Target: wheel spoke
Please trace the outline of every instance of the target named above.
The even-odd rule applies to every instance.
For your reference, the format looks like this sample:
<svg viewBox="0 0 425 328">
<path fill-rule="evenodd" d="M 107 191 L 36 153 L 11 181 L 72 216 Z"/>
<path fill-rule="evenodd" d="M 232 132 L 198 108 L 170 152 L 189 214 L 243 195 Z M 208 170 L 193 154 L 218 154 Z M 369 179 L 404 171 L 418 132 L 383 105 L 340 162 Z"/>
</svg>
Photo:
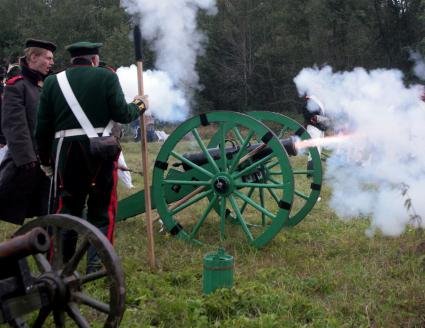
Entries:
<svg viewBox="0 0 425 328">
<path fill-rule="evenodd" d="M 260 204 L 263 208 L 265 208 L 264 201 L 264 189 L 262 188 L 257 189 L 259 190 Z M 265 214 L 263 213 L 261 213 L 262 219 L 262 224 L 264 227 L 265 223 Z"/>
<path fill-rule="evenodd" d="M 273 175 L 271 176 L 276 175 L 281 176 L 283 175 L 283 171 L 270 171 L 269 169 L 269 175 Z"/>
<path fill-rule="evenodd" d="M 288 131 L 288 127 L 284 126 L 283 126 L 278 135 L 278 139 L 282 139 L 284 135 L 285 132 Z"/>
<path fill-rule="evenodd" d="M 247 197 L 243 194 L 238 191 L 235 190 L 234 193 L 241 199 L 247 202 L 256 209 L 272 219 L 273 220 L 276 218 L 275 215 L 274 215 L 265 208 L 261 206 L 255 202 L 251 199 Z"/>
<path fill-rule="evenodd" d="M 63 310 L 61 309 L 54 309 L 53 311 L 53 315 L 56 328 L 57 327 L 65 327 L 65 314 Z"/>
<path fill-rule="evenodd" d="M 240 160 L 243 154 L 246 149 L 246 147 L 253 136 L 254 135 L 254 131 L 252 130 L 250 130 L 247 137 L 244 141 L 236 155 L 235 159 L 234 159 L 230 169 L 229 172 L 232 173 L 233 173 L 236 168 L 239 164 L 239 160 Z"/>
<path fill-rule="evenodd" d="M 225 152 L 225 143 L 226 145 L 225 134 L 224 123 L 221 123 L 219 130 L 219 134 L 220 140 L 219 144 L 221 160 L 222 164 L 222 171 L 226 172 L 228 171 L 227 164 L 227 156 Z"/>
<path fill-rule="evenodd" d="M 52 234 L 53 246 L 53 258 L 51 259 L 52 267 L 53 270 L 58 270 L 62 268 L 63 262 L 63 251 L 62 234 L 62 229 L 56 226 L 54 227 L 53 228 Z"/>
<path fill-rule="evenodd" d="M 296 190 L 294 191 L 295 195 L 296 195 L 306 200 L 310 199 L 309 198 L 309 196 L 299 191 Z"/>
<path fill-rule="evenodd" d="M 300 175 L 305 174 L 303 175 L 309 174 L 313 174 L 314 172 L 314 170 L 293 170 L 293 174 L 296 175 L 294 174 Z"/>
<path fill-rule="evenodd" d="M 84 254 L 86 253 L 89 246 L 88 236 L 84 236 L 84 237 L 74 254 L 71 258 L 66 264 L 63 270 L 62 276 L 67 276 L 73 273 L 76 269 Z"/>
<path fill-rule="evenodd" d="M 201 186 L 206 186 L 211 184 L 211 181 L 205 181 L 187 180 L 167 180 L 165 179 L 163 180 L 164 184 L 181 185 Z"/>
<path fill-rule="evenodd" d="M 201 218 L 197 223 L 193 229 L 190 235 L 191 238 L 193 239 L 198 232 L 200 228 L 204 222 L 206 218 L 215 204 L 217 200 L 218 196 L 216 195 L 214 195 L 210 202 L 208 206 L 201 217 Z"/>
<path fill-rule="evenodd" d="M 82 285 L 92 281 L 97 280 L 103 278 L 107 276 L 107 273 L 106 269 L 102 268 L 101 270 L 85 275 L 80 278 L 80 280 Z"/>
<path fill-rule="evenodd" d="M 198 144 L 202 150 L 208 161 L 212 166 L 214 168 L 215 172 L 219 172 L 219 169 L 217 165 L 215 160 L 212 157 L 204 143 L 201 138 L 197 130 L 198 129 L 192 129 L 192 133 L 197 141 L 198 143 Z"/>
<path fill-rule="evenodd" d="M 280 182 L 275 179 L 271 177 L 269 177 L 268 180 L 277 185 L 280 185 L 282 183 Z"/>
<path fill-rule="evenodd" d="M 200 186 L 185 196 L 181 199 L 171 204 L 168 208 L 168 213 L 171 213 L 171 211 L 177 208 L 197 195 L 205 190 L 207 188 L 204 186 Z M 155 222 L 161 219 L 161 216 L 158 214 L 153 220 L 153 222 Z"/>
<path fill-rule="evenodd" d="M 207 196 L 213 192 L 212 189 L 210 189 L 201 193 L 200 193 L 191 199 L 181 205 L 170 211 L 171 215 L 174 215 L 186 208 L 197 202 L 203 198 Z"/>
<path fill-rule="evenodd" d="M 41 328 L 49 315 L 52 311 L 51 307 L 50 306 L 46 306 L 40 309 L 36 319 L 33 324 L 32 327 L 33 328 Z"/>
<path fill-rule="evenodd" d="M 46 255 L 40 254 L 35 254 L 34 257 L 36 264 L 40 272 L 43 273 L 50 272 L 52 268 L 49 262 L 45 256 Z"/>
<path fill-rule="evenodd" d="M 83 328 L 90 328 L 90 325 L 81 313 L 78 307 L 75 303 L 68 303 L 67 310 L 68 315 L 69 315 L 78 326 L 78 327 Z"/>
<path fill-rule="evenodd" d="M 276 182 L 272 183 L 274 184 L 259 183 L 243 182 L 239 182 L 234 184 L 238 187 L 244 188 L 243 187 L 263 188 L 267 188 L 282 189 L 285 187 L 285 184 Z"/>
<path fill-rule="evenodd" d="M 266 167 L 269 171 L 270 170 L 279 164 L 279 161 L 277 160 L 273 162 L 267 164 Z"/>
<path fill-rule="evenodd" d="M 241 144 L 243 144 L 245 141 L 242 135 L 237 127 L 236 126 L 232 128 L 233 131 L 236 137 Z"/>
<path fill-rule="evenodd" d="M 243 230 L 247 236 L 250 241 L 254 241 L 254 237 L 253 237 L 251 232 L 247 226 L 247 225 L 240 212 L 239 209 L 238 205 L 235 199 L 231 194 L 229 197 L 229 199 L 230 201 L 235 213 L 237 218 L 241 225 Z"/>
<path fill-rule="evenodd" d="M 80 303 L 88 306 L 100 312 L 107 314 L 110 312 L 110 306 L 93 298 L 90 296 L 81 292 L 76 292 L 72 294 L 73 300 L 77 301 L 77 303 Z"/>
<path fill-rule="evenodd" d="M 194 163 L 181 155 L 174 151 L 171 151 L 171 155 L 186 164 L 197 170 L 207 176 L 211 178 L 214 176 L 212 173 L 206 170 L 200 166 Z"/>
<path fill-rule="evenodd" d="M 280 199 L 279 201 L 279 198 L 273 189 L 267 188 L 265 189 L 268 190 L 268 191 L 274 199 L 276 203 L 279 203 Z"/>
<path fill-rule="evenodd" d="M 262 164 L 268 161 L 273 157 L 276 156 L 272 153 L 264 157 L 253 163 L 247 167 L 237 173 L 233 174 L 231 178 L 236 179 L 242 176 L 247 174 L 251 171 L 255 169 Z"/>
<path fill-rule="evenodd" d="M 251 198 L 252 195 L 255 190 L 254 186 L 253 188 L 252 186 L 247 194 L 247 197 L 250 198 Z M 248 203 L 245 201 L 244 201 L 242 206 L 240 210 L 241 214 L 243 214 Z"/>
</svg>

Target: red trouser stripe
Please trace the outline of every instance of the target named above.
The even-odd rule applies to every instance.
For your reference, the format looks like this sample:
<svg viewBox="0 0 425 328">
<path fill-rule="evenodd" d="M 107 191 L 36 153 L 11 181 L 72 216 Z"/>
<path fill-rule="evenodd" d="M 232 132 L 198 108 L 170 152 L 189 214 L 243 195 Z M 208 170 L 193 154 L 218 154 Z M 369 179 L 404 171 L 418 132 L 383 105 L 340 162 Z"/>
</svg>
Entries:
<svg viewBox="0 0 425 328">
<path fill-rule="evenodd" d="M 114 169 L 112 173 L 113 175 L 113 185 L 111 193 L 111 196 L 108 208 L 108 212 L 109 222 L 107 237 L 112 244 L 113 244 L 113 236 L 115 223 L 115 219 L 117 210 L 117 185 L 118 177 L 117 160 L 115 160 L 114 163 Z"/>
</svg>

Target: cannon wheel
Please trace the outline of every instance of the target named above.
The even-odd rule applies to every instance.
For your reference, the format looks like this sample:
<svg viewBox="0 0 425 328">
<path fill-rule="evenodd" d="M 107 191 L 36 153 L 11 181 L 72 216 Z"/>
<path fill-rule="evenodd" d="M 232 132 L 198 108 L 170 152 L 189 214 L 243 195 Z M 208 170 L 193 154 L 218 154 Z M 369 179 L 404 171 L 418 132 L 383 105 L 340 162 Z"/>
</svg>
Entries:
<svg viewBox="0 0 425 328">
<path fill-rule="evenodd" d="M 199 230 L 214 212 L 213 208 L 219 208 L 220 230 L 220 240 L 224 239 L 225 233 L 226 211 L 228 207 L 232 208 L 245 236 L 257 248 L 264 246 L 280 231 L 288 219 L 294 192 L 292 172 L 288 156 L 276 136 L 262 123 L 250 116 L 234 112 L 221 111 L 198 115 L 182 123 L 168 138 L 160 150 L 154 166 L 152 191 L 158 212 L 164 224 L 170 233 L 189 240 L 199 241 Z M 280 183 L 271 183 L 267 185 L 257 182 L 247 181 L 246 177 L 262 172 L 264 165 L 271 161 L 276 162 L 276 169 L 282 172 Z M 262 188 L 273 189 L 277 199 L 266 203 L 249 196 L 251 188 Z M 251 144 L 258 143 L 265 142 L 264 147 L 270 148 L 271 152 L 263 158 L 256 158 L 246 148 Z M 220 154 L 219 160 L 213 160 L 206 148 L 212 136 L 218 136 L 217 150 Z M 192 153 L 202 153 L 206 159 L 206 164 L 198 165 L 183 156 L 185 151 Z M 230 138 L 240 149 L 231 156 L 224 156 L 224 148 L 230 146 L 227 142 Z M 167 201 L 172 193 L 184 195 L 180 200 L 170 205 Z M 184 221 L 195 216 L 199 216 L 190 228 Z M 192 205 L 201 201 L 206 202 L 194 210 L 200 213 L 194 212 Z M 262 220 L 268 220 L 268 225 L 261 224 Z M 181 168 L 183 163 L 189 170 Z M 207 237 L 211 237 L 211 232 L 207 231 Z M 249 207 L 245 212 L 239 209 Z"/>
<path fill-rule="evenodd" d="M 308 149 L 304 155 L 310 154 L 312 159 L 313 167 L 307 171 L 307 159 L 302 168 L 294 168 L 292 164 L 292 173 L 294 176 L 294 203 L 297 208 L 292 207 L 290 215 L 284 226 L 291 227 L 299 223 L 310 211 L 314 206 L 320 194 L 322 179 L 322 169 L 320 155 L 316 147 L 313 147 Z M 272 128 L 280 140 L 281 139 L 296 136 L 303 140 L 311 138 L 307 131 L 299 123 L 284 115 L 277 113 L 265 111 L 260 111 L 256 112 L 249 112 L 248 114 Z M 277 183 L 282 173 L 277 167 L 276 161 L 267 163 L 264 167 L 266 174 L 263 175 L 263 183 L 270 184 Z M 265 199 L 270 196 L 276 198 L 272 190 L 257 188 L 252 188 L 250 192 L 250 196 L 258 194 L 261 199 Z M 220 138 L 215 134 L 207 148 L 212 148 L 217 147 Z M 238 223 L 233 212 L 229 209 L 227 212 L 227 219 L 236 224 Z M 230 122 L 226 128 L 232 129 Z M 311 175 L 311 179 L 306 179 L 307 175 Z M 284 174 L 292 174 L 285 170 Z M 262 222 L 268 224 L 267 220 Z M 217 206 L 214 210 L 218 211 Z M 263 192 L 267 190 L 267 193 Z"/>
<path fill-rule="evenodd" d="M 38 254 L 32 257 L 33 263 L 31 273 L 35 279 L 36 283 L 46 287 L 49 304 L 41 308 L 31 327 L 42 327 L 48 319 L 52 316 L 56 327 L 64 327 L 67 315 L 79 327 L 91 327 L 95 321 L 108 328 L 118 327 L 123 315 L 125 307 L 125 291 L 124 276 L 119 259 L 108 239 L 95 227 L 86 221 L 69 215 L 47 215 L 29 222 L 18 230 L 14 235 L 20 235 L 40 226 L 50 233 L 51 241 L 51 247 L 50 254 Z M 73 231 L 77 233 L 75 251 L 68 261 L 64 261 L 64 231 Z M 97 271 L 86 274 L 85 257 L 90 246 L 96 251 L 101 262 L 101 266 Z M 107 290 L 99 299 L 90 295 L 102 289 Z"/>
<path fill-rule="evenodd" d="M 293 201 L 300 201 L 301 205 L 292 208 L 290 217 L 286 224 L 288 226 L 294 226 L 304 219 L 314 206 L 319 198 L 322 184 L 322 172 L 321 155 L 316 147 L 310 147 L 303 155 L 311 155 L 313 165 L 311 169 L 306 170 L 306 160 L 303 167 L 295 167 L 292 165 L 295 182 L 295 187 L 294 191 L 296 197 Z M 294 120 L 284 115 L 277 113 L 265 111 L 258 111 L 256 112 L 249 112 L 248 114 L 268 125 L 268 124 L 277 123 L 278 132 L 276 132 L 279 138 L 284 138 L 290 136 L 297 136 L 302 140 L 311 139 L 310 135 L 304 128 L 304 127 Z M 270 166 L 270 178 L 275 174 Z M 312 177 L 307 183 L 306 179 L 308 174 Z"/>
</svg>

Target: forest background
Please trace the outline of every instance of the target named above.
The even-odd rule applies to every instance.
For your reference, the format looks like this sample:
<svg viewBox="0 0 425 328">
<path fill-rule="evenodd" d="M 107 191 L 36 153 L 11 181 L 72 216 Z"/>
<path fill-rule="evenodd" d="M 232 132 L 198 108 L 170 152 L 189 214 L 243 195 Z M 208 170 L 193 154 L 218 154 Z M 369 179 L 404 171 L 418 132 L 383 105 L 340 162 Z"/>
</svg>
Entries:
<svg viewBox="0 0 425 328">
<path fill-rule="evenodd" d="M 303 67 L 330 65 L 337 71 L 347 71 L 359 66 L 367 69 L 384 68 L 396 68 L 404 72 L 407 83 L 417 83 L 412 72 L 413 63 L 409 58 L 412 51 L 425 52 L 425 0 L 217 0 L 218 13 L 214 16 L 199 15 L 199 25 L 207 37 L 205 52 L 199 59 L 197 65 L 201 87 L 196 93 L 192 107 L 195 112 L 203 112 L 211 110 L 228 110 L 245 111 L 263 109 L 289 114 L 300 112 L 303 103 L 297 93 L 293 79 Z M 69 58 L 64 49 L 65 45 L 82 40 L 103 42 L 102 58 L 114 67 L 129 66 L 135 61 L 131 37 L 132 19 L 120 6 L 119 0 L 0 0 L 0 61 L 5 65 L 16 60 L 21 53 L 25 39 L 31 37 L 50 40 L 58 44 L 55 70 L 66 68 Z M 153 68 L 155 54 L 149 50 L 149 44 L 145 44 L 145 68 Z"/>
</svg>

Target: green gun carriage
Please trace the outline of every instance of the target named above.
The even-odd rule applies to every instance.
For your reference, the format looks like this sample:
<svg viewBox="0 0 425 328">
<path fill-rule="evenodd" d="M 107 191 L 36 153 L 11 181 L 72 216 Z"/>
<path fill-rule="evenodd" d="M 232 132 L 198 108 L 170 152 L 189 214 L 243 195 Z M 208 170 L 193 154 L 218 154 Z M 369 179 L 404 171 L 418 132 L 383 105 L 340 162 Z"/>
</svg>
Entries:
<svg viewBox="0 0 425 328">
<path fill-rule="evenodd" d="M 291 227 L 299 223 L 311 210 L 319 197 L 322 181 L 321 155 L 316 147 L 310 147 L 301 155 L 295 146 L 296 141 L 310 139 L 309 135 L 303 127 L 295 121 L 283 115 L 270 112 L 254 112 L 243 114 L 235 112 L 220 111 L 195 116 L 179 125 L 161 147 L 154 164 L 152 187 L 152 206 L 168 231 L 179 238 L 196 243 L 210 243 L 232 241 L 232 234 L 243 234 L 254 247 L 261 248 L 271 241 L 282 228 Z M 86 221 L 69 215 L 48 215 L 28 222 L 15 233 L 15 238 L 0 244 L 0 323 L 7 323 L 13 327 L 29 327 L 28 322 L 32 322 L 31 327 L 41 327 L 50 320 L 57 327 L 64 327 L 67 316 L 80 327 L 90 327 L 92 320 L 107 328 L 117 327 L 121 321 L 125 305 L 125 291 L 124 276 L 119 259 L 110 243 L 102 233 Z M 119 202 L 117 222 L 145 212 L 144 191 L 140 191 Z M 85 273 L 86 256 L 90 246 L 99 254 L 102 268 L 92 273 Z M 66 259 L 65 244 L 71 239 L 63 237 L 70 231 L 76 234 L 74 252 Z M 313 167 L 307 170 L 307 154 L 312 159 Z M 104 291 L 99 295 L 95 294 L 99 288 Z"/>
<path fill-rule="evenodd" d="M 247 114 L 227 111 L 217 111 L 194 116 L 178 126 L 162 145 L 154 164 L 151 191 L 152 209 L 156 209 L 158 214 L 154 221 L 161 219 L 167 231 L 179 238 L 197 243 L 212 243 L 229 239 L 234 231 L 239 229 L 251 244 L 258 248 L 265 246 L 282 228 L 295 226 L 307 215 L 314 206 L 319 196 L 322 182 L 322 171 L 320 153 L 316 147 L 307 148 L 301 155 L 295 147 L 296 141 L 310 139 L 310 135 L 299 123 L 281 114 L 265 111 L 251 112 Z M 121 221 L 145 212 L 144 191 L 140 191 L 119 202 L 117 221 Z M 307 155 L 311 158 L 313 165 L 311 169 L 307 169 Z M 292 161 L 290 157 L 296 157 L 297 161 Z"/>
</svg>

